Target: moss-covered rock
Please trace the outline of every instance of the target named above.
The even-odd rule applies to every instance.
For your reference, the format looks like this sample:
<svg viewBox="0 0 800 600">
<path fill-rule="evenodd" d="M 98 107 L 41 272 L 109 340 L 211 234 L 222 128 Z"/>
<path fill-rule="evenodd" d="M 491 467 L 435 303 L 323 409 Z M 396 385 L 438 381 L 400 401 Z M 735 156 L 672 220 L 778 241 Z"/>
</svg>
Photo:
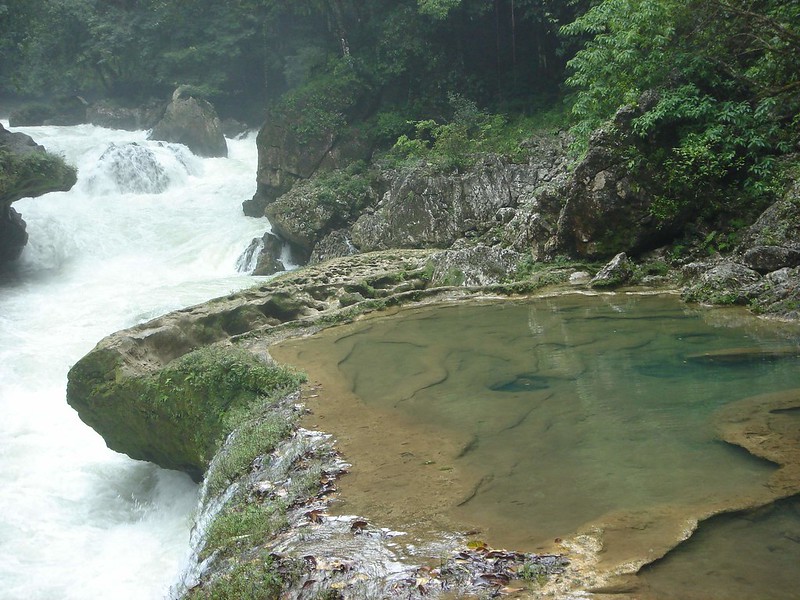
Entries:
<svg viewBox="0 0 800 600">
<path fill-rule="evenodd" d="M 592 279 L 589 285 L 596 288 L 611 288 L 616 287 L 628 282 L 633 277 L 634 271 L 633 266 L 624 252 L 618 254 L 601 269 Z"/>
<path fill-rule="evenodd" d="M 369 133 L 363 128 L 353 124 L 361 121 L 371 110 L 368 85 L 349 65 L 335 75 L 327 75 L 314 79 L 287 95 L 281 103 L 270 110 L 257 139 L 258 152 L 257 189 L 255 196 L 243 204 L 245 215 L 258 217 L 263 216 L 265 208 L 291 189 L 299 181 L 311 178 L 316 172 L 344 168 L 355 160 L 369 158 L 373 145 Z"/>
<path fill-rule="evenodd" d="M 329 317 L 343 308 L 338 299 L 346 284 L 359 283 L 366 289 L 373 282 L 381 288 L 374 293 L 389 296 L 394 288 L 410 289 L 406 274 L 421 269 L 428 254 L 411 252 L 405 255 L 354 256 L 349 264 L 336 263 L 287 274 L 260 287 L 181 310 L 109 336 L 71 368 L 68 376 L 67 399 L 83 421 L 100 433 L 109 447 L 137 459 L 148 460 L 166 468 L 183 470 L 199 481 L 222 438 L 232 430 L 225 417 L 260 398 L 298 382 L 298 375 L 268 365 L 262 351 L 249 352 L 245 345 L 250 334 Z M 355 315 L 361 307 L 349 307 Z"/>
<path fill-rule="evenodd" d="M 192 351 L 173 361 L 156 373 L 138 376 L 126 375 L 122 368 L 120 355 L 108 349 L 98 349 L 80 360 L 69 372 L 68 401 L 78 412 L 83 421 L 102 432 L 109 447 L 135 458 L 154 462 L 164 467 L 184 471 L 199 481 L 223 438 L 230 430 L 224 418 L 230 411 L 247 407 L 264 397 L 299 385 L 302 377 L 282 368 L 268 365 L 247 351 L 229 346 L 211 346 Z"/>
<path fill-rule="evenodd" d="M 48 153 L 28 136 L 21 133 L 13 133 L 6 130 L 0 124 L 0 262 L 14 260 L 18 258 L 28 239 L 25 223 L 17 212 L 10 207 L 12 203 L 24 197 L 35 197 L 49 192 L 69 190 L 77 181 L 77 173 L 74 168 L 66 164 L 62 158 Z"/>
<path fill-rule="evenodd" d="M 266 207 L 265 212 L 275 232 L 282 238 L 289 242 L 299 262 L 307 262 L 318 242 L 331 232 L 350 224 L 364 209 L 377 201 L 378 191 L 372 175 L 361 163 L 355 163 L 346 169 L 319 173 L 311 179 L 298 181 L 292 189 Z"/>
</svg>

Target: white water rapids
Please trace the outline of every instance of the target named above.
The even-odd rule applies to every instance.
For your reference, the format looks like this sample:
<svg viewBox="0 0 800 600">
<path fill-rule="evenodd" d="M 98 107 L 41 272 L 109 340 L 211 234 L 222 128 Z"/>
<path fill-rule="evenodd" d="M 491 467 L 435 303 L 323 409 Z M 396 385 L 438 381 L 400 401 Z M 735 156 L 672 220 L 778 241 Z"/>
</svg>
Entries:
<svg viewBox="0 0 800 600">
<path fill-rule="evenodd" d="M 185 476 L 109 451 L 100 436 L 83 424 L 65 401 L 66 371 L 105 335 L 169 311 L 229 293 L 255 282 L 235 272 L 237 259 L 251 240 L 269 228 L 267 220 L 244 217 L 240 204 L 254 193 L 257 156 L 254 137 L 229 141 L 228 159 L 199 159 L 182 147 L 145 141 L 145 134 L 81 126 L 17 128 L 79 168 L 79 180 L 72 191 L 17 201 L 14 206 L 28 224 L 29 242 L 13 271 L 0 272 L 0 599 L 152 599 L 165 597 L 177 579 L 188 549 L 190 524 L 197 499 L 197 487 Z"/>
</svg>

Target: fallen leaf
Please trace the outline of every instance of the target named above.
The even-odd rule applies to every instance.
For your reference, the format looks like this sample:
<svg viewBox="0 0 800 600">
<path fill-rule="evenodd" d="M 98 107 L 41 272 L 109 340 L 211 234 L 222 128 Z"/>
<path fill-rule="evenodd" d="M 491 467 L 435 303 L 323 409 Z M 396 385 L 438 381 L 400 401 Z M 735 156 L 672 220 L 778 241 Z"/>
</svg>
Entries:
<svg viewBox="0 0 800 600">
<path fill-rule="evenodd" d="M 467 548 L 474 550 L 488 550 L 488 546 L 484 541 L 480 540 L 472 540 L 467 543 Z"/>
<path fill-rule="evenodd" d="M 354 520 L 351 525 L 350 530 L 355 533 L 360 533 L 368 526 L 368 522 L 365 520 Z"/>
<path fill-rule="evenodd" d="M 322 517 L 327 515 L 321 510 L 319 509 L 316 509 L 306 512 L 304 516 L 308 518 L 311 522 L 316 523 L 322 523 L 324 519 Z"/>
</svg>

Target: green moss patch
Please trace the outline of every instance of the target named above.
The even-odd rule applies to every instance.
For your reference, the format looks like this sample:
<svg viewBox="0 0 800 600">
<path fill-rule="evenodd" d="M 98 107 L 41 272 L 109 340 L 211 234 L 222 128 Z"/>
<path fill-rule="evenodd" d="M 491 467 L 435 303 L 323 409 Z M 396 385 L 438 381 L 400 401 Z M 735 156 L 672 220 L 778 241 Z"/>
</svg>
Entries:
<svg viewBox="0 0 800 600">
<path fill-rule="evenodd" d="M 127 376 L 120 355 L 111 350 L 97 350 L 84 357 L 69 373 L 68 400 L 87 424 L 102 432 L 108 446 L 134 458 L 151 461 L 163 467 L 185 471 L 199 481 L 223 439 L 232 429 L 230 415 L 250 407 L 266 398 L 298 387 L 304 376 L 284 368 L 267 364 L 251 353 L 235 347 L 211 346 L 192 351 L 173 361 L 157 373 L 140 377 Z"/>
</svg>

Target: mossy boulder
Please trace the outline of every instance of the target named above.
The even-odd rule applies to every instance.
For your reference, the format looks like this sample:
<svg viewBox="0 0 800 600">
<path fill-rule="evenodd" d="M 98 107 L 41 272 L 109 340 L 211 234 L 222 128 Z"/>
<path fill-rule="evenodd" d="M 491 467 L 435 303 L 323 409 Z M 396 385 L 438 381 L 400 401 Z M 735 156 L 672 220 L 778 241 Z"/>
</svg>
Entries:
<svg viewBox="0 0 800 600">
<path fill-rule="evenodd" d="M 601 269 L 592 279 L 589 284 L 591 287 L 600 288 L 611 288 L 616 287 L 628 282 L 633 277 L 634 269 L 632 264 L 624 252 L 618 254 Z"/>
<path fill-rule="evenodd" d="M 358 125 L 372 110 L 370 88 L 349 66 L 340 73 L 317 78 L 288 94 L 281 103 L 270 110 L 257 138 L 258 155 L 257 188 L 255 196 L 243 204 L 245 215 L 257 217 L 264 216 L 265 209 L 293 187 L 299 181 L 311 178 L 317 172 L 343 168 L 356 160 L 368 159 L 374 143 L 368 131 Z"/>
<path fill-rule="evenodd" d="M 74 168 L 66 164 L 61 157 L 47 153 L 43 147 L 37 144 L 26 134 L 9 132 L 0 125 L 0 262 L 14 260 L 19 257 L 28 239 L 25 223 L 20 216 L 10 205 L 17 200 L 27 197 L 34 197 L 54 191 L 64 191 L 69 189 L 76 183 L 77 173 Z"/>
<path fill-rule="evenodd" d="M 302 378 L 298 375 L 280 367 L 269 365 L 245 350 L 230 346 L 217 345 L 194 350 L 169 363 L 166 367 L 154 373 L 134 375 L 125 372 L 121 355 L 109 349 L 98 349 L 84 357 L 70 370 L 67 399 L 85 423 L 101 432 L 109 448 L 125 453 L 133 458 L 151 461 L 163 467 L 184 471 L 199 482 L 223 439 L 231 428 L 225 417 L 232 411 L 245 409 L 260 399 L 298 386 Z"/>
<path fill-rule="evenodd" d="M 273 231 L 290 244 L 296 260 L 303 263 L 308 261 L 317 244 L 330 233 L 351 223 L 367 207 L 377 202 L 378 186 L 373 173 L 368 172 L 362 164 L 357 162 L 342 170 L 324 171 L 310 179 L 298 181 L 292 189 L 266 207 L 265 213 L 272 225 Z"/>
<path fill-rule="evenodd" d="M 424 286 L 413 275 L 422 269 L 429 253 L 410 251 L 403 254 L 364 255 L 284 274 L 259 286 L 178 311 L 110 335 L 73 366 L 68 375 L 67 400 L 85 423 L 102 435 L 109 447 L 137 459 L 151 461 L 165 468 L 181 470 L 200 480 L 223 438 L 232 430 L 231 415 L 240 413 L 265 397 L 297 385 L 301 376 L 271 365 L 267 352 L 254 341 L 274 330 L 275 335 L 317 322 L 331 323 L 349 317 L 340 313 L 339 296 L 347 284 L 359 282 L 375 296 L 383 297 Z"/>
</svg>

